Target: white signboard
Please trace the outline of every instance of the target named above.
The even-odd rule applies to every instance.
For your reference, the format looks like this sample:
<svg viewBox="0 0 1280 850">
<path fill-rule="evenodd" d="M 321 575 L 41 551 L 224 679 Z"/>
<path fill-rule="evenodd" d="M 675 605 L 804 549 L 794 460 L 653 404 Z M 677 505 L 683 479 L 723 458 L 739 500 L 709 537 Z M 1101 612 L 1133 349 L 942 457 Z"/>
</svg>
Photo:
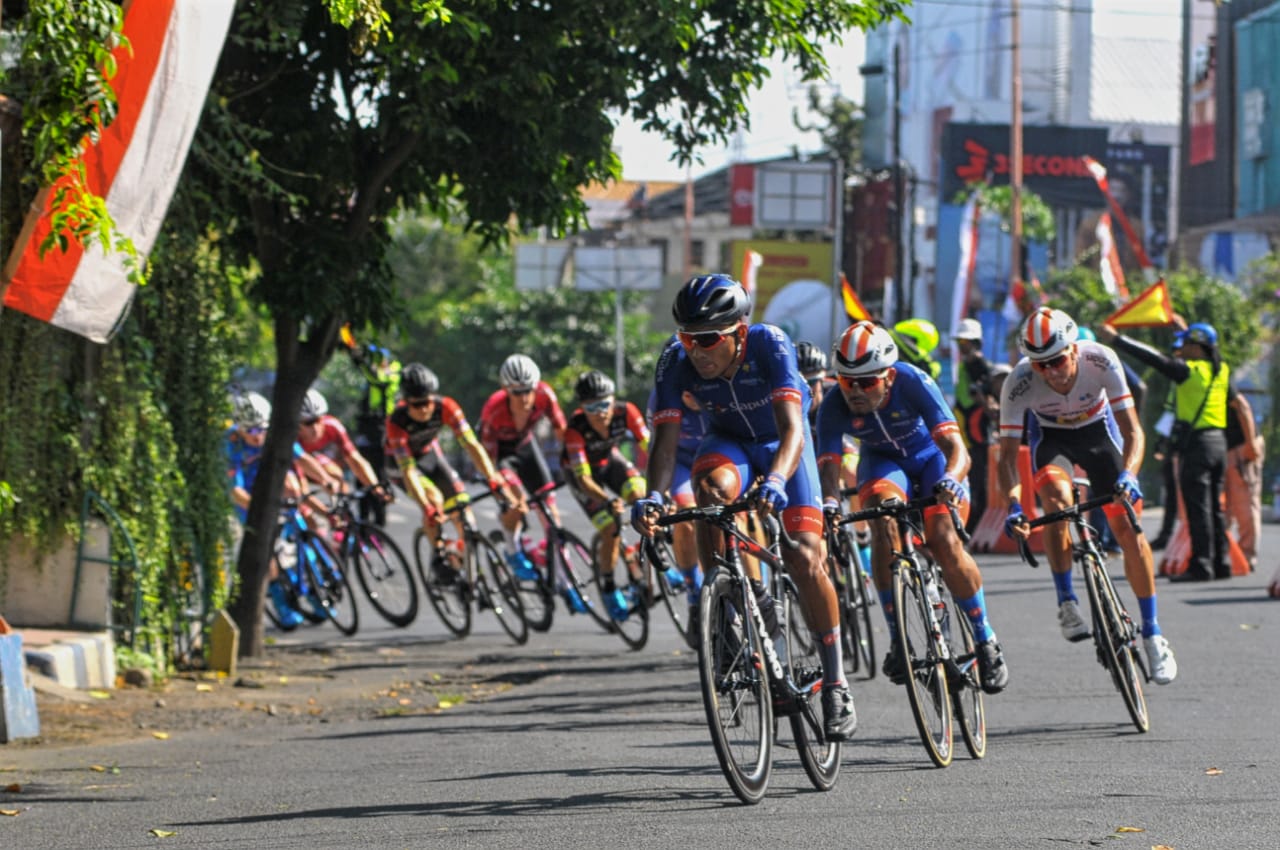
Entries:
<svg viewBox="0 0 1280 850">
<path fill-rule="evenodd" d="M 574 287 L 581 290 L 613 290 L 617 289 L 642 290 L 660 290 L 662 285 L 663 263 L 662 250 L 658 247 L 605 247 L 589 248 L 584 247 L 575 249 L 573 257 L 575 271 Z"/>
<path fill-rule="evenodd" d="M 761 164 L 756 167 L 755 198 L 755 227 L 762 229 L 800 230 L 828 230 L 834 227 L 835 204 L 833 199 L 834 163 L 822 160 L 810 162 L 780 162 Z"/>
<path fill-rule="evenodd" d="M 569 243 L 559 242 L 551 243 L 531 243 L 517 244 L 515 254 L 515 281 L 518 289 L 547 289 L 560 285 L 570 249 Z"/>
</svg>

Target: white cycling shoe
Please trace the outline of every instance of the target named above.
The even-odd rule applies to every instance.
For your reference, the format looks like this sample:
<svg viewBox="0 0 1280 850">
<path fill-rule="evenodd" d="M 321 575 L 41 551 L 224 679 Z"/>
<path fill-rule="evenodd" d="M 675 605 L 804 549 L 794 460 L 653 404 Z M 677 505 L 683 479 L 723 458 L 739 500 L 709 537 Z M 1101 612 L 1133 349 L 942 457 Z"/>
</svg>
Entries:
<svg viewBox="0 0 1280 850">
<path fill-rule="evenodd" d="M 1167 685 L 1176 678 L 1178 670 L 1177 663 L 1167 640 L 1162 634 L 1142 639 L 1147 658 L 1152 679 L 1157 685 Z"/>
</svg>

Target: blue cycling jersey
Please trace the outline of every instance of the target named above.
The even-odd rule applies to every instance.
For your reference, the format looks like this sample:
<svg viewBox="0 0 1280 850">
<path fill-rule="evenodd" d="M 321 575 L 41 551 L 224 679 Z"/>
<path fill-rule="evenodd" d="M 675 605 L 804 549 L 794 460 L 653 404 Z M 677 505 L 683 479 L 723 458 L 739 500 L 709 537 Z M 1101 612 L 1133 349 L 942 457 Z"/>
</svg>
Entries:
<svg viewBox="0 0 1280 850">
<path fill-rule="evenodd" d="M 657 367 L 653 424 L 683 420 L 684 406 L 680 397 L 685 390 L 691 391 L 702 407 L 708 430 L 737 439 L 752 442 L 766 442 L 779 439 L 772 406 L 779 401 L 796 401 L 802 405 L 802 415 L 807 418 L 812 396 L 797 367 L 794 346 L 783 330 L 770 325 L 756 324 L 749 327 L 738 368 L 731 377 L 701 378 L 680 344 L 670 345 L 664 350 Z"/>
<path fill-rule="evenodd" d="M 818 451 L 820 463 L 833 459 L 838 463 L 844 450 L 842 440 L 846 433 L 857 439 L 864 454 L 869 451 L 900 458 L 907 458 L 934 447 L 934 434 L 941 428 L 957 428 L 956 420 L 935 381 L 927 373 L 909 364 L 900 362 L 894 366 L 896 373 L 885 403 L 878 409 L 866 414 L 855 414 L 849 407 L 842 392 L 832 391 L 825 396 L 818 412 Z"/>
</svg>

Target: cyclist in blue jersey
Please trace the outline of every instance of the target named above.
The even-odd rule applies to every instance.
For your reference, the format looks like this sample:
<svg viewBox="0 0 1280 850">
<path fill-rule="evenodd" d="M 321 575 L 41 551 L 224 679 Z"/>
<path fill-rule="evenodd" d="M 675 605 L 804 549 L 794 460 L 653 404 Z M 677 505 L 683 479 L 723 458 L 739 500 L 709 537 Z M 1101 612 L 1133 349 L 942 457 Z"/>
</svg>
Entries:
<svg viewBox="0 0 1280 850">
<path fill-rule="evenodd" d="M 838 515 L 843 438 L 848 434 L 860 441 L 861 453 L 857 473 L 862 503 L 869 507 L 894 498 L 905 500 L 932 493 L 943 503 L 924 510 L 924 531 L 929 549 L 941 568 L 944 581 L 973 626 L 980 683 L 986 693 L 998 693 L 1007 686 L 1008 668 L 987 616 L 980 572 L 971 555 L 964 549 L 947 507 L 954 504 L 963 522 L 968 513 L 970 497 L 966 476 L 971 462 L 958 425 L 937 384 L 922 370 L 898 360 L 898 347 L 888 332 L 866 321 L 847 328 L 835 347 L 834 356 L 839 392 L 828 394 L 819 411 L 819 466 L 825 511 Z M 872 571 L 891 634 L 897 630 L 893 609 L 891 561 L 898 544 L 896 525 L 886 517 L 872 521 Z M 883 666 L 886 676 L 899 685 L 908 681 L 904 663 L 895 640 Z"/>
<path fill-rule="evenodd" d="M 829 740 L 846 740 L 856 729 L 856 714 L 842 668 L 839 615 L 835 590 L 819 557 L 822 523 L 816 463 L 806 421 L 811 397 L 797 366 L 794 345 L 784 332 L 770 325 L 745 323 L 752 304 L 741 284 L 722 274 L 693 277 L 677 294 L 673 308 L 680 345 L 667 347 L 657 365 L 654 429 L 647 474 L 651 493 L 633 505 L 632 521 L 642 534 L 653 534 L 655 514 L 664 509 L 664 492 L 672 485 L 686 390 L 692 394 L 706 416 L 707 432 L 697 450 L 692 469 L 693 489 L 698 505 L 728 504 L 741 496 L 759 478 L 757 511 L 765 515 L 779 512 L 783 526 L 799 546 L 782 551 L 788 571 L 798 588 L 805 619 L 818 640 L 823 670 L 824 733 Z M 751 583 L 771 633 L 778 634 L 776 609 L 753 563 Z M 700 561 L 711 565 L 717 540 L 700 524 L 696 531 Z"/>
</svg>

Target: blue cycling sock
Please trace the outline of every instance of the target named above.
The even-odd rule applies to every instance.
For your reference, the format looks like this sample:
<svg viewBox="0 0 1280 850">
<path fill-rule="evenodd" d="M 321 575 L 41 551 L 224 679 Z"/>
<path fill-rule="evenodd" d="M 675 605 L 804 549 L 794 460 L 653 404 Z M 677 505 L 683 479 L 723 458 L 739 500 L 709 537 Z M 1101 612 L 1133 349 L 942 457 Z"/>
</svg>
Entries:
<svg viewBox="0 0 1280 850">
<path fill-rule="evenodd" d="M 880 602 L 886 618 L 890 639 L 891 641 L 897 638 L 897 630 L 896 617 L 894 612 L 893 597 L 893 591 L 891 589 L 878 591 Z"/>
<path fill-rule="evenodd" d="M 966 614 L 972 627 L 975 643 L 981 643 L 995 639 L 995 633 L 991 628 L 986 615 L 984 592 L 980 587 L 974 595 L 966 599 L 956 599 L 956 603 Z"/>
<path fill-rule="evenodd" d="M 1161 635 L 1161 630 L 1157 618 L 1157 609 L 1156 594 L 1146 598 L 1138 598 L 1138 604 L 1142 622 L 1141 630 L 1143 638 Z"/>
<path fill-rule="evenodd" d="M 842 654 L 841 631 L 838 627 L 824 634 L 813 633 L 813 637 L 818 643 L 819 654 L 823 670 L 823 686 L 828 687 L 843 684 L 844 678 Z"/>
<path fill-rule="evenodd" d="M 1065 600 L 1079 601 L 1073 590 L 1073 572 L 1069 569 L 1067 572 L 1061 573 L 1054 572 L 1052 574 L 1056 590 L 1057 590 L 1058 604 L 1061 605 Z"/>
</svg>

